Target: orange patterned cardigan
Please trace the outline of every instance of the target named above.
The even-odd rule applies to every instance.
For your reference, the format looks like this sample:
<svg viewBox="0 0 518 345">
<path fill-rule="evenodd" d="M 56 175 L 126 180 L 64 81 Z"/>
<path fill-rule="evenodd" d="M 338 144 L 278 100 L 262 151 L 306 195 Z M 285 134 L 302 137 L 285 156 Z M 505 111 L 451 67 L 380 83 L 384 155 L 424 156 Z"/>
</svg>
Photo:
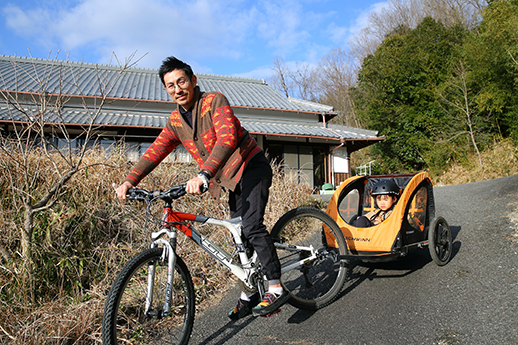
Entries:
<svg viewBox="0 0 518 345">
<path fill-rule="evenodd" d="M 193 126 L 191 128 L 181 115 L 178 108 L 172 112 L 163 130 L 133 168 L 126 178 L 134 187 L 179 145 L 183 144 L 203 171 L 209 174 L 211 178 L 209 191 L 213 197 L 219 198 L 221 187 L 233 190 L 241 178 L 243 170 L 251 158 L 262 151 L 248 131 L 242 127 L 229 104 L 225 96 L 217 92 L 202 93 L 197 85 L 194 95 L 195 101 L 192 113 Z"/>
</svg>

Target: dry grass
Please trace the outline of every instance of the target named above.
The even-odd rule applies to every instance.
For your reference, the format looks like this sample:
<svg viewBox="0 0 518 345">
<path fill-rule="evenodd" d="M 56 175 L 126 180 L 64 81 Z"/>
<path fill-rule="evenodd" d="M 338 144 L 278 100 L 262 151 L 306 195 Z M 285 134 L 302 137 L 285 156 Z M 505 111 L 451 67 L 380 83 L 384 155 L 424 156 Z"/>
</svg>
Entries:
<svg viewBox="0 0 518 345">
<path fill-rule="evenodd" d="M 503 140 L 505 141 L 495 142 L 492 148 L 486 149 L 482 154 L 482 166 L 480 166 L 477 156 L 474 154 L 466 160 L 464 164 L 454 163 L 449 170 L 438 176 L 434 176 L 435 185 L 455 185 L 486 180 L 518 174 L 518 149 L 511 140 Z"/>
<path fill-rule="evenodd" d="M 0 344 L 100 344 L 100 328 L 105 297 L 116 274 L 130 257 L 147 246 L 149 229 L 144 228 L 144 208 L 142 204 L 127 203 L 121 204 L 115 197 L 111 184 L 122 180 L 130 166 L 121 153 L 114 150 L 110 154 L 91 151 L 85 159 L 87 164 L 100 164 L 79 173 L 66 188 L 67 194 L 49 211 L 37 217 L 35 233 L 35 246 L 38 298 L 33 305 L 25 303 L 23 282 L 20 278 L 21 258 L 19 252 L 20 211 L 16 206 L 5 178 L 2 183 L 3 193 L 0 216 L 0 244 L 10 255 L 2 255 L 0 271 Z M 451 170 L 434 178 L 436 185 L 457 184 L 510 175 L 518 173 L 518 149 L 505 140 L 483 154 L 484 167 L 478 167 L 476 157 L 463 165 L 454 165 Z M 196 289 L 198 310 L 203 310 L 229 288 L 230 274 L 205 253 L 201 253 L 185 236 L 180 236 L 179 252 L 189 266 Z M 265 222 L 269 230 L 283 213 L 293 208 L 304 205 L 323 206 L 315 201 L 307 184 L 299 184 L 294 174 L 282 173 L 276 165 Z M 195 165 L 162 163 L 139 187 L 150 189 L 164 189 L 172 185 L 184 182 L 198 171 Z M 228 219 L 229 213 L 225 195 L 219 204 L 205 194 L 201 197 L 187 196 L 177 201 L 175 207 L 181 211 Z M 210 239 L 224 246 L 230 246 L 231 240 L 223 228 L 200 227 L 200 231 Z M 7 173 L 4 165 L 0 165 L 2 176 Z M 161 210 L 158 204 L 154 211 L 158 216 Z"/>
<path fill-rule="evenodd" d="M 143 204 L 127 203 L 121 204 L 115 197 L 111 182 L 120 183 L 131 165 L 126 162 L 123 153 L 114 149 L 110 154 L 93 150 L 85 157 L 86 163 L 92 167 L 76 175 L 66 188 L 67 193 L 53 208 L 37 217 L 34 238 L 34 247 L 37 299 L 34 303 L 28 304 L 20 274 L 21 257 L 19 251 L 20 208 L 16 209 L 9 188 L 5 188 L 7 194 L 1 204 L 2 210 L 0 218 L 0 244 L 11 255 L 10 259 L 3 257 L 0 268 L 0 344 L 87 344 L 100 343 L 100 328 L 105 298 L 116 274 L 130 257 L 146 247 L 150 231 L 144 227 L 144 208 Z M 195 284 L 198 311 L 202 309 L 231 286 L 229 273 L 182 235 L 179 240 L 179 252 L 189 267 Z M 309 187 L 280 173 L 277 165 L 265 222 L 270 229 L 278 218 L 291 208 L 303 205 L 315 204 Z M 197 173 L 198 168 L 193 165 L 162 163 L 138 186 L 147 189 L 164 189 L 172 185 L 184 182 Z M 218 204 L 208 194 L 201 197 L 186 196 L 176 202 L 175 207 L 181 211 L 228 219 L 229 213 L 225 195 Z M 210 239 L 226 247 L 232 242 L 223 228 L 200 227 L 200 231 Z M 158 218 L 162 208 L 157 204 L 153 211 Z M 53 170 L 39 162 L 39 169 Z M 0 166 L 2 174 L 8 173 L 5 166 Z"/>
<path fill-rule="evenodd" d="M 67 296 L 58 296 L 53 300 L 49 301 L 40 307 L 33 310 L 29 313 L 20 313 L 8 312 L 1 321 L 3 335 L 0 339 L 2 344 L 25 344 L 29 345 L 50 344 L 89 344 L 100 343 L 101 324 L 104 296 L 103 292 L 96 293 L 89 291 L 89 298 L 83 301 L 74 299 Z"/>
<path fill-rule="evenodd" d="M 465 164 L 453 164 L 450 169 L 442 175 L 435 177 L 435 186 L 446 185 L 456 185 L 493 179 L 518 174 L 518 149 L 511 140 L 504 140 L 499 142 L 495 142 L 493 147 L 482 152 L 482 166 L 479 164 L 477 155 L 472 155 Z M 513 231 L 509 237 L 510 242 L 518 243 L 518 207 L 516 202 L 509 205 L 515 207 L 515 211 L 507 214 L 509 220 Z"/>
</svg>

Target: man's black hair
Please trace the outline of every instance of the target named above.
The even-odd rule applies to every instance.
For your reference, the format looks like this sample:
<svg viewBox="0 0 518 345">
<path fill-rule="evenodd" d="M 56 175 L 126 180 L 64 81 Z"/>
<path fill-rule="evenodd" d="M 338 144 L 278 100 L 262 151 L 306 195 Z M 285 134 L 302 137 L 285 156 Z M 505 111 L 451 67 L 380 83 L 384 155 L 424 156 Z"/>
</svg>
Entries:
<svg viewBox="0 0 518 345">
<path fill-rule="evenodd" d="M 193 73 L 192 69 L 189 65 L 178 59 L 173 56 L 170 56 L 163 60 L 162 64 L 159 70 L 159 75 L 160 79 L 165 86 L 164 77 L 164 75 L 177 69 L 183 70 L 191 81 L 194 73 Z"/>
</svg>

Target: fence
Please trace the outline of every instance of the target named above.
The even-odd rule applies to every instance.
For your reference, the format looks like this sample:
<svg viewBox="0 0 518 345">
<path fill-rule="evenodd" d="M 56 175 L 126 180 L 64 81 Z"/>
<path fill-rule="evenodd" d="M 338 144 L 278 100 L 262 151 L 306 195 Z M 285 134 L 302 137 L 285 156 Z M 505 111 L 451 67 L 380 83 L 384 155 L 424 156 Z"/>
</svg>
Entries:
<svg viewBox="0 0 518 345">
<path fill-rule="evenodd" d="M 356 166 L 356 171 L 357 175 L 359 175 L 366 176 L 371 175 L 371 171 L 372 163 L 376 162 L 373 160 L 369 162 L 364 164 L 357 167 Z"/>
</svg>

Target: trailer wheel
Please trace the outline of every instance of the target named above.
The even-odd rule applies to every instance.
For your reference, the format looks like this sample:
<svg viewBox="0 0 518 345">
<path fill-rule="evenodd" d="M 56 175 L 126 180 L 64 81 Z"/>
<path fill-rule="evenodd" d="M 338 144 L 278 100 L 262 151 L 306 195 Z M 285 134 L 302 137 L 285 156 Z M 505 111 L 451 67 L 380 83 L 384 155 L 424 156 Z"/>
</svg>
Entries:
<svg viewBox="0 0 518 345">
<path fill-rule="evenodd" d="M 433 260 L 438 266 L 442 266 L 448 263 L 451 257 L 452 251 L 452 236 L 450 228 L 446 220 L 442 217 L 437 217 L 433 219 L 433 220 L 429 229 L 428 239 L 429 241 L 429 251 L 431 256 Z"/>
</svg>

